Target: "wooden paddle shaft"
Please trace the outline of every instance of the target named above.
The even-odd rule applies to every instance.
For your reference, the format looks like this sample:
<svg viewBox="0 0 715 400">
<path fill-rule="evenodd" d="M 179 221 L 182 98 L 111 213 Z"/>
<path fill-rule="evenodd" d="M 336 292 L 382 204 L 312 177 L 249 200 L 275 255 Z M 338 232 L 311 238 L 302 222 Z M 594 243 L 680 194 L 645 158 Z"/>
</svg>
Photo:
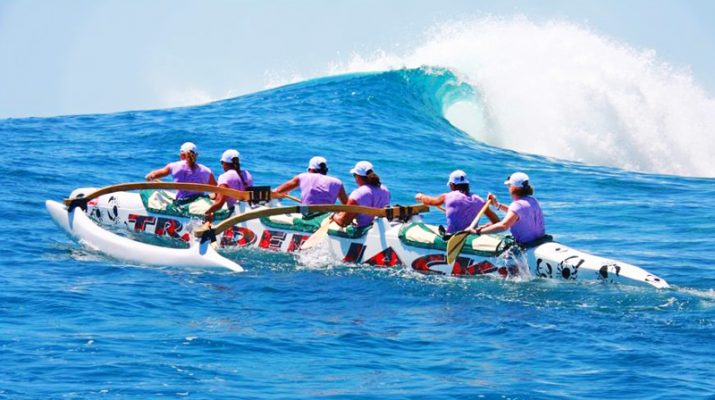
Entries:
<svg viewBox="0 0 715 400">
<path fill-rule="evenodd" d="M 488 208 L 492 201 L 492 199 L 488 198 L 484 205 L 470 225 L 468 229 L 474 229 L 477 225 L 479 221 L 484 214 Z"/>
</svg>

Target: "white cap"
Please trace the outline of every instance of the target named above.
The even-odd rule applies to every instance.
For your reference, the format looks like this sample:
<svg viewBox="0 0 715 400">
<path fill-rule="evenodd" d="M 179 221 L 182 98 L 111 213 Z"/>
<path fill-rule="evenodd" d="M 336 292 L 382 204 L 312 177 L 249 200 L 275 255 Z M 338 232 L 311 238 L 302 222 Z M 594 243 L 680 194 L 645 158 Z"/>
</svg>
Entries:
<svg viewBox="0 0 715 400">
<path fill-rule="evenodd" d="M 529 181 L 529 179 L 528 175 L 522 172 L 516 172 L 509 176 L 507 180 L 503 184 L 508 185 L 519 187 L 517 188 L 523 188 L 524 186 L 524 182 Z"/>
<path fill-rule="evenodd" d="M 319 156 L 315 156 L 311 158 L 309 162 L 308 169 L 319 170 L 321 169 L 321 164 L 325 164 L 326 168 L 327 166 L 327 160 L 323 157 Z"/>
<path fill-rule="evenodd" d="M 234 158 L 239 158 L 240 154 L 237 150 L 233 149 L 229 149 L 225 151 L 224 151 L 220 159 L 221 162 L 232 164 Z"/>
<path fill-rule="evenodd" d="M 451 173 L 450 172 L 448 183 L 447 185 L 452 184 L 469 184 L 469 181 L 466 173 L 462 170 L 456 170 Z"/>
<path fill-rule="evenodd" d="M 198 154 L 198 149 L 196 145 L 194 143 L 190 142 L 185 142 L 185 143 L 181 145 L 180 152 L 181 153 L 194 152 L 192 153 Z"/>
<path fill-rule="evenodd" d="M 359 161 L 350 171 L 351 174 L 353 174 L 361 176 L 367 176 L 369 172 L 373 170 L 373 166 L 370 162 L 366 161 Z"/>
</svg>

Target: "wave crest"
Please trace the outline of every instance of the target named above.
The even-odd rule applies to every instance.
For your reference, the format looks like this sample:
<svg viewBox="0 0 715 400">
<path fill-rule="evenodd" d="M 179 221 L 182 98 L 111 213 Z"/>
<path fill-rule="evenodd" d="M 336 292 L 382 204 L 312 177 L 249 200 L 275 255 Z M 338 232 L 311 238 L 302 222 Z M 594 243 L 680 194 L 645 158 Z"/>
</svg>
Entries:
<svg viewBox="0 0 715 400">
<path fill-rule="evenodd" d="M 331 66 L 330 74 L 416 68 L 426 65 L 449 69 L 473 88 L 476 95 L 454 96 L 444 102 L 444 115 L 451 122 L 478 140 L 498 147 L 596 165 L 612 166 L 630 170 L 693 176 L 715 176 L 715 101 L 694 82 L 688 70 L 675 68 L 657 59 L 654 51 L 635 49 L 572 23 L 561 21 L 535 23 L 523 17 L 510 18 L 490 18 L 441 25 L 432 30 L 419 46 L 402 55 L 379 52 L 367 57 L 355 54 L 349 61 Z"/>
</svg>

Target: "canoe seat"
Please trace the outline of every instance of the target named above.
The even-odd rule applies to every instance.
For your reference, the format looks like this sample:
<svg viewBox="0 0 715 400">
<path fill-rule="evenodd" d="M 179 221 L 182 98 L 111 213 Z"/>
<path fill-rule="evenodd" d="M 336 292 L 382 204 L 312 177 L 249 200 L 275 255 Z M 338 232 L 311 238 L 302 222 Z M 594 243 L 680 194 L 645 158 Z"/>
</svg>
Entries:
<svg viewBox="0 0 715 400">
<path fill-rule="evenodd" d="M 214 203 L 207 197 L 201 197 L 190 203 L 179 205 L 174 204 L 176 193 L 172 191 L 158 190 L 142 190 L 140 194 L 144 207 L 150 212 L 181 217 L 185 217 L 204 218 L 206 210 Z M 222 208 L 214 213 L 215 220 L 222 220 L 228 218 L 230 213 L 225 204 Z"/>
<path fill-rule="evenodd" d="M 362 237 L 372 228 L 373 224 L 360 228 L 356 228 L 353 224 L 346 227 L 341 227 L 334 222 L 332 222 L 330 226 L 328 231 L 329 235 L 331 235 L 349 238 L 358 238 Z"/>
<path fill-rule="evenodd" d="M 291 230 L 311 233 L 316 231 L 320 226 L 322 221 L 326 218 L 328 214 L 321 214 L 314 216 L 311 218 L 303 218 L 303 215 L 299 213 L 291 213 L 289 214 L 283 214 L 260 218 L 261 223 L 267 227 L 276 229 Z"/>
<path fill-rule="evenodd" d="M 270 228 L 297 231 L 311 233 L 317 231 L 323 221 L 329 215 L 326 213 L 305 217 L 299 213 L 290 213 L 261 218 L 260 220 L 262 224 Z M 358 238 L 364 236 L 370 228 L 370 226 L 358 229 L 353 226 L 343 228 L 332 222 L 328 232 L 331 235 L 350 238 Z"/>
<path fill-rule="evenodd" d="M 416 222 L 403 225 L 399 232 L 399 238 L 405 244 L 417 247 L 426 248 L 445 251 L 447 247 L 447 242 L 439 235 L 437 226 L 425 224 L 421 222 Z M 510 237 L 505 237 L 494 235 L 469 235 L 463 248 L 462 253 L 467 254 L 472 254 L 486 257 L 493 256 L 497 256 L 512 244 Z"/>
</svg>

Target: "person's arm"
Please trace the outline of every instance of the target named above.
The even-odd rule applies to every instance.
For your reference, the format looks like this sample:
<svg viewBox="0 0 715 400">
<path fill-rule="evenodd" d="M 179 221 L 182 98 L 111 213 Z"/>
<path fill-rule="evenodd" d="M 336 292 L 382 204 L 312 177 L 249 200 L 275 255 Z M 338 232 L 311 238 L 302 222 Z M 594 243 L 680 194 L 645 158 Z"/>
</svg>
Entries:
<svg viewBox="0 0 715 400">
<path fill-rule="evenodd" d="M 213 186 L 219 186 L 213 174 L 214 173 L 210 173 L 208 182 L 206 183 Z M 210 191 L 208 195 L 210 199 L 215 200 L 218 198 L 218 193 L 211 192 Z M 224 186 L 226 185 L 221 185 Z"/>
<path fill-rule="evenodd" d="M 165 167 L 152 171 L 145 176 L 146 181 L 151 181 L 157 179 L 163 178 L 171 173 L 171 169 L 169 164 L 168 163 Z"/>
<path fill-rule="evenodd" d="M 296 176 L 295 177 L 277 187 L 274 191 L 274 193 L 287 193 L 293 190 L 299 186 L 299 178 L 300 177 Z"/>
<path fill-rule="evenodd" d="M 358 214 L 346 212 L 341 212 L 333 214 L 332 219 L 335 222 L 340 226 L 343 227 L 347 226 L 352 223 L 355 218 Z M 356 200 L 352 199 L 348 199 L 346 205 L 359 205 Z"/>
<path fill-rule="evenodd" d="M 347 204 L 349 200 L 348 199 L 348 195 L 347 195 L 343 185 L 341 183 L 340 189 L 338 193 L 338 198 L 341 204 Z"/>
<path fill-rule="evenodd" d="M 508 211 L 508 206 L 499 202 L 495 194 L 489 193 L 487 198 L 492 200 L 492 204 L 497 211 L 501 211 L 504 212 Z"/>
<path fill-rule="evenodd" d="M 489 208 L 486 209 L 485 214 L 491 222 L 491 224 L 495 224 L 499 222 L 500 220 L 497 214 Z"/>
<path fill-rule="evenodd" d="M 505 231 L 509 229 L 517 222 L 519 218 L 517 214 L 513 211 L 509 210 L 503 220 L 493 224 L 489 225 L 483 225 L 475 229 L 470 230 L 470 232 L 478 234 L 483 234 L 496 233 Z"/>
<path fill-rule="evenodd" d="M 213 213 L 218 210 L 224 205 L 226 201 L 226 197 L 228 197 L 220 193 L 216 193 L 216 195 L 213 201 L 213 204 L 206 210 L 205 215 L 212 218 L 213 217 Z M 224 187 L 228 188 L 228 185 L 222 184 L 218 186 L 220 187 Z"/>
<path fill-rule="evenodd" d="M 415 195 L 415 199 L 422 202 L 425 205 L 437 206 L 441 206 L 445 202 L 446 194 L 442 194 L 438 196 L 429 196 L 422 193 L 418 193 Z"/>
<path fill-rule="evenodd" d="M 246 187 L 250 187 L 254 186 L 254 181 L 252 176 L 249 171 L 245 171 L 245 175 L 246 179 L 245 183 Z"/>
</svg>

